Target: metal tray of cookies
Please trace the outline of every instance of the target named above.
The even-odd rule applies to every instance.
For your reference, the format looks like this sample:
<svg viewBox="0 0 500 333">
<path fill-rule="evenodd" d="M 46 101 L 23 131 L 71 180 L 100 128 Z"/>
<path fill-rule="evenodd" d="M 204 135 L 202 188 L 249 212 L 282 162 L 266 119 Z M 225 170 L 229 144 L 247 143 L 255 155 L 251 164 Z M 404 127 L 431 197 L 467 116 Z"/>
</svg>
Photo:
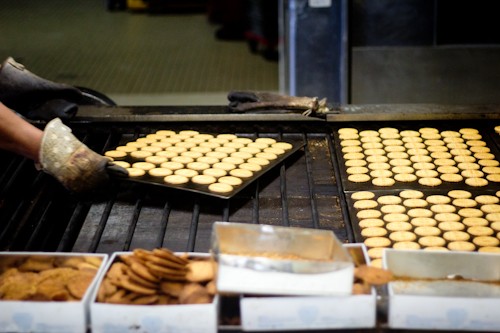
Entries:
<svg viewBox="0 0 500 333">
<path fill-rule="evenodd" d="M 119 178 L 124 181 L 148 184 L 198 193 L 225 199 L 229 199 L 267 172 L 284 161 L 304 146 L 304 142 L 297 140 L 276 141 L 276 139 L 260 137 L 255 139 L 231 134 L 213 134 L 187 130 L 178 132 L 163 130 L 125 143 L 105 152 L 106 156 L 113 158 L 115 163 L 121 163 L 129 172 L 129 178 Z M 135 176 L 135 166 L 147 167 Z M 160 170 L 160 174 L 155 177 L 151 174 L 159 169 L 167 169 L 171 171 Z M 118 152 L 122 154 L 118 156 L 112 156 Z M 151 171 L 146 168 L 156 169 Z"/>
<path fill-rule="evenodd" d="M 350 220 L 353 227 L 354 236 L 356 241 L 365 243 L 368 248 L 368 253 L 372 260 L 381 259 L 383 248 L 410 249 L 424 249 L 473 251 L 488 252 L 500 252 L 500 191 L 471 191 L 455 189 L 451 191 L 431 190 L 424 191 L 409 189 L 405 190 L 367 191 L 350 192 L 346 193 L 346 200 L 348 207 Z"/>
<path fill-rule="evenodd" d="M 333 133 L 337 150 L 342 184 L 345 191 L 360 191 L 368 188 L 375 190 L 414 188 L 423 190 L 428 189 L 448 189 L 461 188 L 469 190 L 482 189 L 497 189 L 500 184 L 500 154 L 497 145 L 490 135 L 493 130 L 485 128 L 483 123 L 474 123 L 470 124 L 458 123 L 445 124 L 441 123 L 422 123 L 417 125 L 404 123 L 387 124 L 380 123 L 377 127 L 373 124 L 339 128 Z"/>
</svg>

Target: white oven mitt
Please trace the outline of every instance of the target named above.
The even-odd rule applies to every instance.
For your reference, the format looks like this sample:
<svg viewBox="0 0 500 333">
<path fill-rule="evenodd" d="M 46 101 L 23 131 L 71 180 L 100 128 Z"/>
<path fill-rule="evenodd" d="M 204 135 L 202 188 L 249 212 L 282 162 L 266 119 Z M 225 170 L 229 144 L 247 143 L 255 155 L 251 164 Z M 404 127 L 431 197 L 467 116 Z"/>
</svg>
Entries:
<svg viewBox="0 0 500 333">
<path fill-rule="evenodd" d="M 113 173 L 119 176 L 125 176 L 129 174 L 125 169 L 114 164 L 107 158 L 98 154 L 90 149 L 73 135 L 70 128 L 63 124 L 59 118 L 55 118 L 46 125 L 41 145 L 40 154 L 40 164 L 43 171 L 53 176 L 59 181 L 69 190 L 78 193 L 87 192 L 101 186 L 109 180 L 109 173 Z"/>
</svg>

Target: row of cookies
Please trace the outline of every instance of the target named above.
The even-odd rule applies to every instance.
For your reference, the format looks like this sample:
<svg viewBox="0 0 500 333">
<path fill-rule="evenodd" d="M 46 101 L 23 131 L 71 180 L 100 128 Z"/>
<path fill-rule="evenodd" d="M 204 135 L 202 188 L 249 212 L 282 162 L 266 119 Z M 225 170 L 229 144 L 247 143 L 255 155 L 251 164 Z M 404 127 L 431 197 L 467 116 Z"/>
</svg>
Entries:
<svg viewBox="0 0 500 333">
<path fill-rule="evenodd" d="M 126 168 L 130 177 L 144 178 L 146 176 L 169 185 L 179 185 L 191 183 L 199 185 L 205 185 L 210 192 L 230 192 L 249 178 L 256 172 L 260 171 L 292 147 L 290 143 L 277 141 L 271 138 L 257 138 L 253 140 L 246 137 L 239 137 L 233 134 L 202 134 L 196 131 L 188 130 L 177 132 L 166 130 L 160 130 L 153 134 L 150 134 L 106 152 L 105 156 L 112 158 L 114 162 Z"/>
<path fill-rule="evenodd" d="M 371 182 L 376 186 L 391 186 L 398 182 L 407 183 L 416 182 L 425 186 L 438 186 L 444 182 L 451 183 L 464 182 L 471 186 L 486 186 L 490 182 L 500 182 L 500 165 L 477 129 L 463 128 L 458 131 L 439 131 L 438 129 L 425 127 L 417 130 L 399 130 L 395 128 L 384 127 L 377 130 L 359 130 L 355 128 L 342 128 L 338 130 L 342 154 L 349 181 L 357 183 Z"/>
<path fill-rule="evenodd" d="M 365 245 L 369 248 L 368 253 L 376 264 L 380 264 L 380 259 L 384 248 L 391 247 L 400 249 L 453 250 L 491 252 L 500 252 L 500 191 L 493 195 L 486 194 L 473 196 L 471 192 L 463 190 L 452 190 L 443 195 L 434 194 L 426 196 L 423 192 L 415 190 L 404 190 L 394 194 L 376 194 L 370 191 L 353 192 L 350 197 L 353 202 L 354 213 Z"/>
</svg>

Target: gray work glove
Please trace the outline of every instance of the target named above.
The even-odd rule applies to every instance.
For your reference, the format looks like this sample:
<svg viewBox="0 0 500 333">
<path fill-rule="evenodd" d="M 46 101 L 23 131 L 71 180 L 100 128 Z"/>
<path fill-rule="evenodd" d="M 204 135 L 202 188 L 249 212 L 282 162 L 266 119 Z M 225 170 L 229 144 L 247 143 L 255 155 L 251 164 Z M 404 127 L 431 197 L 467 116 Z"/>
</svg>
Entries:
<svg viewBox="0 0 500 333">
<path fill-rule="evenodd" d="M 68 119 L 74 116 L 77 110 L 77 105 L 81 102 L 83 97 L 81 91 L 75 87 L 65 84 L 53 82 L 42 78 L 34 74 L 25 68 L 25 66 L 15 61 L 13 58 L 9 57 L 0 65 L 0 101 L 11 109 L 30 119 L 35 119 L 50 120 L 56 117 L 63 119 Z"/>
<path fill-rule="evenodd" d="M 278 110 L 295 112 L 297 111 L 307 116 L 321 114 L 328 112 L 329 109 L 326 103 L 326 99 L 319 100 L 317 97 L 298 97 L 265 92 L 233 91 L 228 94 L 229 108 L 232 112 L 248 112 L 270 110 Z"/>
<path fill-rule="evenodd" d="M 73 135 L 70 128 L 63 124 L 59 117 L 49 122 L 45 127 L 39 157 L 41 167 L 43 171 L 55 177 L 64 187 L 73 192 L 80 193 L 88 192 L 97 188 L 108 182 L 110 174 L 125 177 L 129 175 L 125 169 L 114 164 L 107 158 L 98 154 L 90 149 Z"/>
</svg>

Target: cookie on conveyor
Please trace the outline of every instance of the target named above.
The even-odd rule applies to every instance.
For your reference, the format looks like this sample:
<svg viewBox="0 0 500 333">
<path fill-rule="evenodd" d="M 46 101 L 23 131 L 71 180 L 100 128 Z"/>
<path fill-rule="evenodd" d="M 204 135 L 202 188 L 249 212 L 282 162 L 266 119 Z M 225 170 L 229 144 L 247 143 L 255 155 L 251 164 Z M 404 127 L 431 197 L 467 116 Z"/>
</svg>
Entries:
<svg viewBox="0 0 500 333">
<path fill-rule="evenodd" d="M 191 179 L 192 182 L 196 184 L 204 185 L 208 185 L 216 182 L 217 180 L 215 177 L 206 175 L 197 175 L 192 178 Z"/>
<path fill-rule="evenodd" d="M 179 175 L 169 175 L 164 178 L 164 182 L 170 184 L 177 185 L 184 184 L 189 182 L 189 178 L 185 176 Z"/>
<path fill-rule="evenodd" d="M 213 183 L 208 186 L 209 191 L 215 192 L 218 193 L 228 193 L 232 191 L 233 191 L 234 188 L 231 185 L 223 183 Z"/>
</svg>

